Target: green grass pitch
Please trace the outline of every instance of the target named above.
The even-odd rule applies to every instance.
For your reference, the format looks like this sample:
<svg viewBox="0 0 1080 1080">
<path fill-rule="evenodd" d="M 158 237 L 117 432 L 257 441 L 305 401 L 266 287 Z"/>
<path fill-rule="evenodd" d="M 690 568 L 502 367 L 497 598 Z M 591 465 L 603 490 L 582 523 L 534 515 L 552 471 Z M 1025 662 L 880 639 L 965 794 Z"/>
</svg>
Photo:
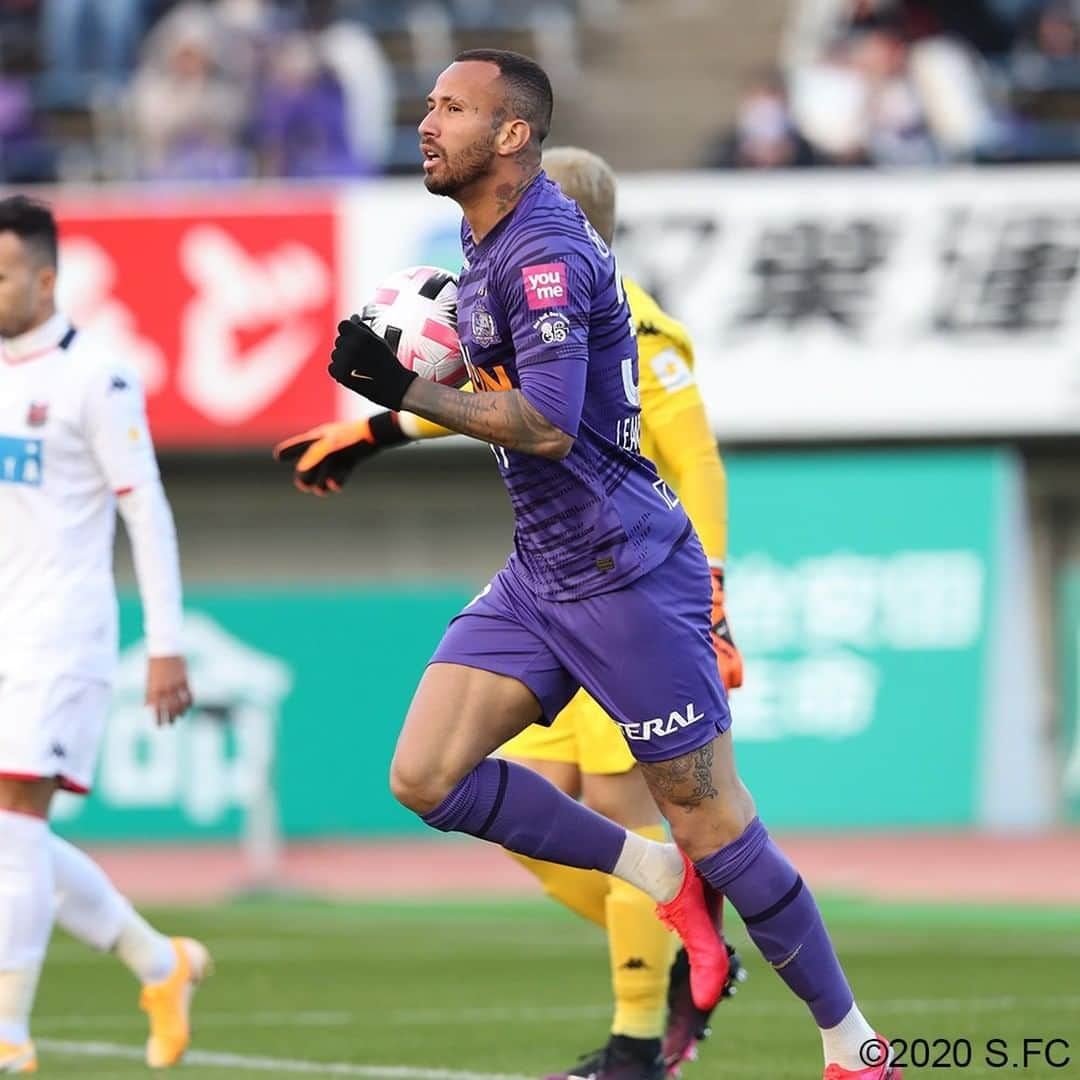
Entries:
<svg viewBox="0 0 1080 1080">
<path fill-rule="evenodd" d="M 541 900 L 434 904 L 344 904 L 267 900 L 207 909 L 156 911 L 150 914 L 161 927 L 201 937 L 214 952 L 218 970 L 197 998 L 195 1051 L 177 1074 L 216 1080 L 254 1080 L 271 1076 L 359 1076 L 377 1080 L 439 1080 L 439 1072 L 536 1076 L 563 1068 L 606 1039 L 609 1005 L 606 951 L 599 931 Z M 1080 912 L 893 906 L 835 900 L 822 906 L 863 1010 L 887 1035 L 930 1040 L 968 1038 L 975 1049 L 973 1064 L 944 1072 L 955 1077 L 1080 1077 Z M 34 1019 L 42 1076 L 102 1080 L 150 1075 L 135 1055 L 146 1037 L 134 982 L 113 958 L 97 954 L 57 933 L 44 971 Z M 746 959 L 750 977 L 736 998 L 721 1006 L 699 1062 L 684 1067 L 684 1080 L 713 1077 L 780 1080 L 821 1077 L 819 1039 L 806 1012 L 764 966 L 729 907 L 729 932 Z M 988 1039 L 1005 1039 L 1013 1051 L 1025 1036 L 1070 1040 L 1072 1065 L 990 1068 L 981 1062 Z M 906 1075 L 943 1075 L 942 1069 L 908 1070 Z"/>
</svg>

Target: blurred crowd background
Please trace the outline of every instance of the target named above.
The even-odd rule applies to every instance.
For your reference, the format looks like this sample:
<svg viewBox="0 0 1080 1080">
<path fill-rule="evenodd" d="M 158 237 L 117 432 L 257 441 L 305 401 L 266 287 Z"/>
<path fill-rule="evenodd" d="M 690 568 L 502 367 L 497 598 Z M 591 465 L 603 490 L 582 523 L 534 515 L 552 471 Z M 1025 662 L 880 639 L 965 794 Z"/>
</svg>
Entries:
<svg viewBox="0 0 1080 1080">
<path fill-rule="evenodd" d="M 13 183 L 97 180 L 225 181 L 256 177 L 354 177 L 413 169 L 416 161 L 415 125 L 434 76 L 458 48 L 495 43 L 535 55 L 552 73 L 563 107 L 556 118 L 555 141 L 582 140 L 623 167 L 774 169 L 836 165 L 885 166 L 1073 160 L 1080 157 L 1080 0 L 763 0 L 752 7 L 695 0 L 43 0 L 0 0 L 0 180 Z"/>
</svg>

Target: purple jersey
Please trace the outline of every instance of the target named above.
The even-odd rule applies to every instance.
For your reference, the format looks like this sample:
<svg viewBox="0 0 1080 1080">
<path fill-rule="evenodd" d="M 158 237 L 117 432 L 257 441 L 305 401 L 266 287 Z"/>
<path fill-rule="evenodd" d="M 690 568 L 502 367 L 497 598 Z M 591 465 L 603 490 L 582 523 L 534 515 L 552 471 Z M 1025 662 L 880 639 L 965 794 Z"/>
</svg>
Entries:
<svg viewBox="0 0 1080 1080">
<path fill-rule="evenodd" d="M 624 587 L 665 560 L 675 544 L 691 530 L 687 516 L 652 464 L 640 455 L 640 408 L 637 387 L 637 350 L 632 321 L 612 255 L 575 203 L 541 172 L 514 209 L 477 245 L 466 222 L 461 226 L 465 264 L 458 283 L 458 328 L 476 392 L 519 389 L 535 409 L 576 440 L 570 454 L 560 462 L 493 446 L 515 512 L 515 551 L 509 565 L 539 596 L 552 600 L 573 600 Z"/>
</svg>

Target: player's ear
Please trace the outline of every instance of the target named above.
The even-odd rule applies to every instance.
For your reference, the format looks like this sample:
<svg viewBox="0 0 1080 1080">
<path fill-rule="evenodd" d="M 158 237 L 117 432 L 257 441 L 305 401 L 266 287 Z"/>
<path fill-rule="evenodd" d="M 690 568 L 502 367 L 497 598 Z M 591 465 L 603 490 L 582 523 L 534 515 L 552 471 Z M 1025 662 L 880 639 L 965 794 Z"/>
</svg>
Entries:
<svg viewBox="0 0 1080 1080">
<path fill-rule="evenodd" d="M 513 118 L 503 123 L 497 142 L 498 152 L 504 156 L 511 156 L 515 155 L 527 147 L 531 139 L 531 128 L 527 121 L 520 118 Z"/>
<path fill-rule="evenodd" d="M 57 277 L 57 270 L 55 266 L 45 265 L 38 269 L 38 280 L 39 286 L 44 292 L 51 293 L 55 288 Z"/>
</svg>

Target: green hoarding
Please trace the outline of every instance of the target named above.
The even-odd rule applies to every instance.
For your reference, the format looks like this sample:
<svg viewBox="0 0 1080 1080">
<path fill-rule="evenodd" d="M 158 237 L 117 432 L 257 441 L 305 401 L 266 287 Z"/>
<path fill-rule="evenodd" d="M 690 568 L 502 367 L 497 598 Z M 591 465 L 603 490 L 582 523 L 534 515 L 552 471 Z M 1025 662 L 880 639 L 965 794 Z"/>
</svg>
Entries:
<svg viewBox="0 0 1080 1080">
<path fill-rule="evenodd" d="M 988 639 L 998 503 L 1010 459 L 992 452 L 907 452 L 899 453 L 828 453 L 733 456 L 729 462 L 732 554 L 728 576 L 732 627 L 748 658 L 746 686 L 731 696 L 740 769 L 772 825 L 783 827 L 960 825 L 973 821 Z"/>
<path fill-rule="evenodd" d="M 281 829 L 289 836 L 302 837 L 352 833 L 393 834 L 425 827 L 397 804 L 388 793 L 387 770 L 401 720 L 425 664 L 449 619 L 472 597 L 474 590 L 430 587 L 413 591 L 345 588 L 329 591 L 190 592 L 186 599 L 186 633 L 192 685 L 200 701 L 199 711 L 170 730 L 155 729 L 141 706 L 145 663 L 138 632 L 140 618 L 138 601 L 126 596 L 121 605 L 122 654 L 114 709 L 104 743 L 92 798 L 65 798 L 58 808 L 58 823 L 66 835 L 81 839 L 194 838 L 216 839 L 236 836 L 242 830 L 244 810 L 267 771 L 272 775 Z"/>
<path fill-rule="evenodd" d="M 1065 763 L 1062 783 L 1066 817 L 1071 821 L 1080 822 L 1080 565 L 1071 565 L 1061 574 L 1058 609 L 1059 619 L 1058 631 L 1060 687 L 1063 724 L 1062 728 L 1061 759 Z"/>
<path fill-rule="evenodd" d="M 770 825 L 780 828 L 949 826 L 974 823 L 978 814 L 983 709 L 987 695 L 994 589 L 1001 556 L 1001 505 L 1017 463 L 1005 452 L 973 451 L 737 454 L 728 458 L 733 542 L 728 575 L 733 630 L 747 658 L 746 683 L 732 698 L 739 765 Z M 477 582 L 456 587 L 417 586 L 414 590 L 349 587 L 330 591 L 252 590 L 188 594 L 188 632 L 193 682 L 203 710 L 173 731 L 155 731 L 140 708 L 144 662 L 138 642 L 138 604 L 128 596 L 122 603 L 123 654 L 116 698 L 93 797 L 63 801 L 58 812 L 63 831 L 82 839 L 230 837 L 242 831 L 245 808 L 270 774 L 280 830 L 288 837 L 403 833 L 424 828 L 388 795 L 386 773 L 396 735 L 416 681 L 450 617 L 472 596 Z"/>
</svg>

